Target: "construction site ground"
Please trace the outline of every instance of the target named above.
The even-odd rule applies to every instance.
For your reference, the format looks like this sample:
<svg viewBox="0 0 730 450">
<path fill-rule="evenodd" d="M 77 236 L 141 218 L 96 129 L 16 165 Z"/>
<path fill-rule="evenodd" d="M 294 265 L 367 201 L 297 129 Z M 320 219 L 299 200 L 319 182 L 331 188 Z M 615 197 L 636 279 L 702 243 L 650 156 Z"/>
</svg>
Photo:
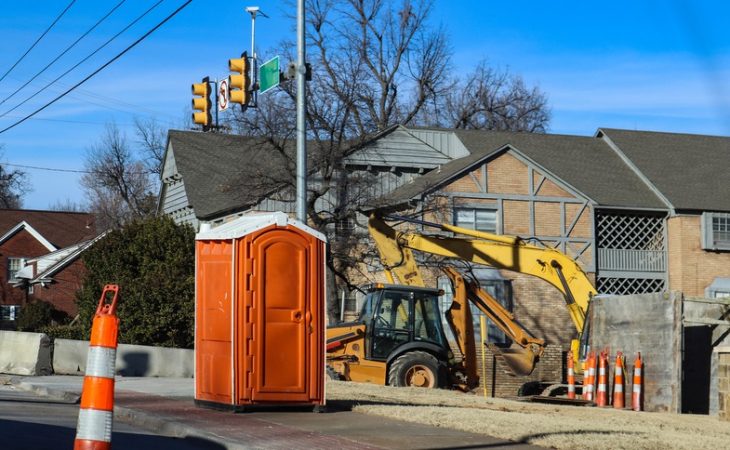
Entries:
<svg viewBox="0 0 730 450">
<path fill-rule="evenodd" d="M 552 448 L 565 449 L 710 449 L 727 448 L 730 437 L 730 423 L 705 415 L 683 415 L 667 413 L 638 412 L 608 408 L 531 403 L 499 398 L 486 398 L 479 392 L 465 394 L 456 391 L 409 388 L 398 388 L 368 384 L 330 381 L 327 386 L 327 398 L 334 406 L 341 402 L 351 404 L 353 411 L 411 422 L 475 433 L 481 433 L 500 438 Z"/>
<path fill-rule="evenodd" d="M 369 384 L 327 380 L 327 412 L 323 414 L 272 408 L 240 414 L 202 409 L 193 404 L 193 378 L 138 378 L 116 377 L 115 420 L 163 431 L 179 437 L 195 437 L 215 442 L 225 449 L 273 448 L 382 448 L 405 449 L 470 448 L 508 448 L 513 449 L 542 447 L 564 449 L 727 449 L 730 435 L 730 423 L 709 416 L 623 411 L 593 407 L 529 403 L 507 399 L 485 398 L 480 392 L 462 393 L 457 391 L 380 386 Z M 83 376 L 46 376 L 42 377 L 7 377 L 6 383 L 66 402 L 78 402 Z"/>
</svg>

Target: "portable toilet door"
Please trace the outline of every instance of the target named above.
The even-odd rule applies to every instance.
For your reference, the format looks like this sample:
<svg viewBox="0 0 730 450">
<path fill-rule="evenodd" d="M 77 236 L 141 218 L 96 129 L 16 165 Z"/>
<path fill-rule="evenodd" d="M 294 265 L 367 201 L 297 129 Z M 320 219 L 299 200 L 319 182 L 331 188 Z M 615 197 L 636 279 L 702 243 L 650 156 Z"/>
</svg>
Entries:
<svg viewBox="0 0 730 450">
<path fill-rule="evenodd" d="M 324 404 L 325 344 L 325 270 L 326 240 L 323 235 L 283 213 L 248 214 L 229 223 L 199 233 L 196 237 L 196 404 L 226 405 L 237 409 L 254 404 Z"/>
<path fill-rule="evenodd" d="M 244 268 L 245 274 L 241 284 L 244 307 L 239 310 L 238 319 L 242 322 L 243 344 L 239 348 L 239 373 L 245 375 L 238 378 L 240 402 L 289 403 L 310 402 L 322 397 L 323 362 L 324 296 L 324 244 L 319 238 L 295 226 L 265 228 L 249 235 L 239 242 L 240 267 Z"/>
</svg>

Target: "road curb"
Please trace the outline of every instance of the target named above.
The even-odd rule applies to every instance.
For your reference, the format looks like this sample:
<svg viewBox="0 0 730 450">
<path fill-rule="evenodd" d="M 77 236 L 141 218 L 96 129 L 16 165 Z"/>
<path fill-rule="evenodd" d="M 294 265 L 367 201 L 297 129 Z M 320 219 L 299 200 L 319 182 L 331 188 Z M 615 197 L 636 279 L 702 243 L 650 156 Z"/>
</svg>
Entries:
<svg viewBox="0 0 730 450">
<path fill-rule="evenodd" d="M 114 405 L 114 419 L 125 423 L 152 431 L 165 433 L 178 438 L 194 438 L 208 440 L 220 445 L 227 450 L 249 450 L 253 447 L 245 446 L 209 432 L 204 431 L 194 427 L 186 425 L 169 418 L 161 418 L 134 408 Z M 17 377 L 10 377 L 9 381 L 11 385 L 28 392 L 32 392 L 40 396 L 64 403 L 78 404 L 80 400 L 80 395 L 70 391 L 42 386 L 21 379 Z"/>
<path fill-rule="evenodd" d="M 61 389 L 49 388 L 44 386 L 40 386 L 32 383 L 15 378 L 11 378 L 10 382 L 13 386 L 26 391 L 35 393 L 41 396 L 65 403 L 76 404 L 80 402 L 80 395 L 73 392 L 66 391 Z"/>
<path fill-rule="evenodd" d="M 136 409 L 123 406 L 114 406 L 114 419 L 119 420 L 128 424 L 171 435 L 180 438 L 191 438 L 206 439 L 222 446 L 228 450 L 251 450 L 252 448 L 229 440 L 213 433 L 207 432 L 191 426 L 183 424 L 172 419 L 159 417 Z"/>
</svg>

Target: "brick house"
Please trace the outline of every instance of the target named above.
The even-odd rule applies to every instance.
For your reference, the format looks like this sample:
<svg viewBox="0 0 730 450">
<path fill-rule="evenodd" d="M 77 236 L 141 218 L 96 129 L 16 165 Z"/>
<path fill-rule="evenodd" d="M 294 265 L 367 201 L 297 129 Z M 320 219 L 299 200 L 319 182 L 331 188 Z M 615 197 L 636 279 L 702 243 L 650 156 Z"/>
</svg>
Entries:
<svg viewBox="0 0 730 450">
<path fill-rule="evenodd" d="M 78 257 L 88 241 L 96 236 L 93 214 L 86 213 L 26 210 L 0 210 L 0 309 L 4 323 L 11 326 L 19 309 L 33 299 L 40 299 L 52 303 L 56 308 L 69 314 L 75 314 L 76 308 L 74 303 L 75 293 L 80 284 L 83 267 Z"/>
<path fill-rule="evenodd" d="M 594 137 L 586 137 L 474 131 L 450 131 L 470 152 L 469 156 L 456 159 L 392 192 L 384 199 L 388 210 L 406 212 L 428 221 L 444 222 L 498 233 L 515 235 L 558 248 L 577 260 L 595 283 L 599 293 L 622 294 L 678 290 L 689 296 L 730 296 L 730 183 L 726 174 L 730 166 L 730 138 L 668 133 L 599 129 Z M 528 329 L 554 346 L 565 349 L 574 333 L 560 293 L 545 283 L 517 273 L 480 268 L 475 273 L 480 282 L 507 306 Z M 560 379 L 561 352 L 550 348 L 532 379 Z M 496 394 L 515 395 L 515 387 L 526 380 L 518 378 L 508 383 L 505 377 Z M 499 333 L 490 329 L 490 334 L 499 341 Z"/>
</svg>

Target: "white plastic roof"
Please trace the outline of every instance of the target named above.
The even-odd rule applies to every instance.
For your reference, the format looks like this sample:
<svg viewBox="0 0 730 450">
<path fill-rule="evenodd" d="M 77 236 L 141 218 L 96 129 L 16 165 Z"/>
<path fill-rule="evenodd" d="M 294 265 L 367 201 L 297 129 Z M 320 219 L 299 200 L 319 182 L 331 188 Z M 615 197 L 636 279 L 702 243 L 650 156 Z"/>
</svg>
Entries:
<svg viewBox="0 0 730 450">
<path fill-rule="evenodd" d="M 282 227 L 289 225 L 297 228 L 311 235 L 324 242 L 327 241 L 326 237 L 321 233 L 282 212 L 272 212 L 268 213 L 249 213 L 237 219 L 210 229 L 201 229 L 196 235 L 196 240 L 221 240 L 236 239 L 267 227 L 273 224 Z"/>
</svg>

